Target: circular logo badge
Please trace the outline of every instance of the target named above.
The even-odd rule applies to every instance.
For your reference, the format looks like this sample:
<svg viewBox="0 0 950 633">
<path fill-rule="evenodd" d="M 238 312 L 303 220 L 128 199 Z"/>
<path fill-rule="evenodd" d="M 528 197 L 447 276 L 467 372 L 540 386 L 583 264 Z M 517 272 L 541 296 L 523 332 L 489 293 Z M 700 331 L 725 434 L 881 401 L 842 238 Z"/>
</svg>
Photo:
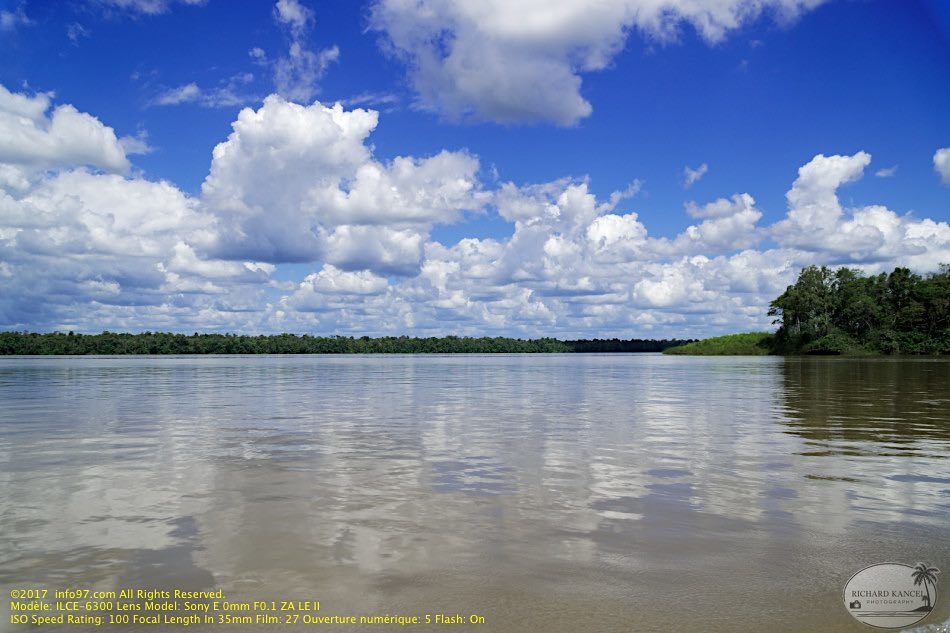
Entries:
<svg viewBox="0 0 950 633">
<path fill-rule="evenodd" d="M 880 628 L 895 629 L 913 625 L 929 615 L 936 603 L 937 568 L 921 563 L 914 566 L 897 563 L 881 563 L 864 568 L 853 575 L 847 583 L 844 593 L 844 603 L 850 614 L 863 623 Z"/>
</svg>

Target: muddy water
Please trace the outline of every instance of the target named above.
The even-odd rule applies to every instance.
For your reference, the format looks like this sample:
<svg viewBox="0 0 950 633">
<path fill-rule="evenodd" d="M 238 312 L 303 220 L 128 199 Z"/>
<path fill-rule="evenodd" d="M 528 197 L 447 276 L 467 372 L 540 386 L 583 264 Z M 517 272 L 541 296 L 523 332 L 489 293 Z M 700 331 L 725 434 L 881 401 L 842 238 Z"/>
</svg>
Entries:
<svg viewBox="0 0 950 633">
<path fill-rule="evenodd" d="M 221 589 L 230 601 L 321 601 L 320 615 L 480 615 L 485 621 L 470 631 L 861 631 L 842 604 L 843 584 L 859 569 L 878 562 L 927 562 L 950 571 L 950 361 L 937 359 L 879 360 L 666 357 L 657 355 L 411 356 L 2 358 L 0 368 L 0 630 L 33 630 L 8 623 L 8 591 L 23 587 L 144 588 Z M 406 631 L 414 627 L 301 624 L 296 629 Z M 936 609 L 922 624 L 947 621 L 950 595 L 938 584 Z M 286 630 L 286 626 L 236 624 L 226 630 Z M 155 626 L 129 624 L 110 630 L 150 630 Z"/>
</svg>

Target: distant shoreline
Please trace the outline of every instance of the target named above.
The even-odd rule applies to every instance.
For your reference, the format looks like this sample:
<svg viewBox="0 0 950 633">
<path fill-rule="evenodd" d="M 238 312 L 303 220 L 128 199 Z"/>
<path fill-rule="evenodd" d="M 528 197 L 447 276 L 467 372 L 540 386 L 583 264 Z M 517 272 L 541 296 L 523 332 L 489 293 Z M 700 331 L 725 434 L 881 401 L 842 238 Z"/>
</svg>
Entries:
<svg viewBox="0 0 950 633">
<path fill-rule="evenodd" d="M 588 339 L 562 340 L 553 338 L 519 339 L 504 337 L 469 337 L 465 336 L 423 337 L 396 336 L 382 337 L 322 336 L 288 334 L 266 335 L 152 333 L 117 333 L 108 331 L 98 334 L 65 333 L 59 332 L 41 333 L 0 331 L 0 356 L 51 356 L 246 355 L 294 355 L 317 354 L 343 355 L 378 354 L 547 354 L 594 353 L 662 353 L 666 355 L 703 356 L 831 356 L 850 357 L 924 356 L 941 357 L 946 353 L 888 354 L 866 349 L 791 351 L 776 349 L 776 335 L 768 332 L 749 332 L 702 339 Z"/>
<path fill-rule="evenodd" d="M 553 338 L 521 339 L 502 337 L 391 337 L 313 336 L 308 334 L 248 335 L 228 334 L 124 333 L 105 332 L 98 334 L 8 332 L 0 332 L 0 356 L 19 355 L 200 355 L 223 354 L 403 354 L 504 353 L 654 353 L 693 342 L 695 339 L 593 339 L 561 340 Z"/>
<path fill-rule="evenodd" d="M 667 348 L 662 353 L 668 355 L 715 356 L 758 356 L 765 355 L 785 357 L 803 357 L 832 356 L 849 358 L 910 357 L 946 357 L 948 353 L 886 353 L 856 346 L 842 349 L 826 348 L 790 350 L 781 351 L 777 349 L 776 335 L 768 332 L 749 332 L 709 338 Z"/>
</svg>

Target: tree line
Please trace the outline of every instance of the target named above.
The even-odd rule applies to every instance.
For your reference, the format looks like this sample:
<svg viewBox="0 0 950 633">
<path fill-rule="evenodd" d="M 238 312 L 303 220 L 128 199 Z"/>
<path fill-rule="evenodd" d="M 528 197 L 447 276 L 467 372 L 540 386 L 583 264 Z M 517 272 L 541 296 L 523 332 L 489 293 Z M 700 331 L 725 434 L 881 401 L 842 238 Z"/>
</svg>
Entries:
<svg viewBox="0 0 950 633">
<path fill-rule="evenodd" d="M 0 355 L 93 355 L 202 354 L 414 354 L 437 353 L 562 353 L 585 352 L 659 352 L 667 348 L 689 342 L 684 340 L 605 339 L 583 340 L 562 340 L 547 338 L 529 340 L 500 337 L 382 337 L 318 336 L 289 334 L 248 336 L 235 334 L 195 333 L 190 335 L 163 332 L 82 334 L 70 332 L 38 333 L 8 331 L 0 333 Z"/>
<path fill-rule="evenodd" d="M 777 317 L 774 323 L 780 325 L 771 343 L 774 353 L 853 354 L 950 354 L 950 264 L 941 264 L 938 272 L 925 275 L 917 274 L 899 266 L 889 273 L 867 276 L 857 270 L 845 267 L 832 270 L 826 267 L 810 266 L 802 270 L 796 282 L 770 304 L 769 315 Z"/>
</svg>

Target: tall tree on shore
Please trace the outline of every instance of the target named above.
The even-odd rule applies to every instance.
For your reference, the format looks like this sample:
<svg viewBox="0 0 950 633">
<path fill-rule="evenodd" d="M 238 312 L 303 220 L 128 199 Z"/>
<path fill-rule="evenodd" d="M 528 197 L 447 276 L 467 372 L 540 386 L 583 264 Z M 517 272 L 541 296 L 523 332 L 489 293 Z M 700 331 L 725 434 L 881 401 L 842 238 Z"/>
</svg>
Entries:
<svg viewBox="0 0 950 633">
<path fill-rule="evenodd" d="M 826 267 L 809 266 L 802 270 L 797 281 L 770 304 L 769 315 L 777 318 L 772 322 L 780 326 L 775 337 L 775 351 L 783 353 L 825 353 L 858 352 L 909 354 L 950 353 L 950 266 L 943 264 L 937 272 L 923 277 L 904 267 L 895 268 L 891 273 L 868 277 L 855 269 L 843 268 L 833 271 Z"/>
</svg>

